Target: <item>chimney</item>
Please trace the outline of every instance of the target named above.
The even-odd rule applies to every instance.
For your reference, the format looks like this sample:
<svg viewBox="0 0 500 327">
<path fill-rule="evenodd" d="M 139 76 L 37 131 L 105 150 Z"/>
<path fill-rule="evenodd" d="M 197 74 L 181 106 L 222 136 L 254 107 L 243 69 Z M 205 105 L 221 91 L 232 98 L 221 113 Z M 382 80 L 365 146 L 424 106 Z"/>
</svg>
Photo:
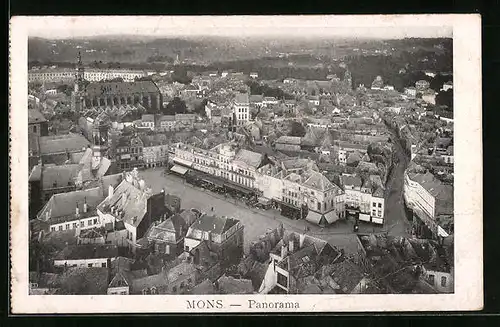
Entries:
<svg viewBox="0 0 500 327">
<path fill-rule="evenodd" d="M 87 213 L 87 209 L 88 209 L 86 200 L 86 196 L 84 199 L 83 212 L 86 213 Z"/>
<path fill-rule="evenodd" d="M 75 212 L 76 216 L 79 216 L 79 212 L 78 201 L 76 204 Z"/>
<path fill-rule="evenodd" d="M 299 248 L 303 248 L 305 237 L 307 235 L 303 234 L 300 234 L 299 237 Z"/>
<path fill-rule="evenodd" d="M 294 251 L 294 241 L 293 239 L 289 241 L 289 253 L 293 253 Z"/>
<path fill-rule="evenodd" d="M 113 195 L 114 191 L 114 187 L 111 185 L 109 185 L 108 190 L 108 199 L 110 199 Z"/>
<path fill-rule="evenodd" d="M 282 246 L 281 253 L 281 259 L 285 258 L 287 255 L 287 247 L 284 243 Z"/>
</svg>

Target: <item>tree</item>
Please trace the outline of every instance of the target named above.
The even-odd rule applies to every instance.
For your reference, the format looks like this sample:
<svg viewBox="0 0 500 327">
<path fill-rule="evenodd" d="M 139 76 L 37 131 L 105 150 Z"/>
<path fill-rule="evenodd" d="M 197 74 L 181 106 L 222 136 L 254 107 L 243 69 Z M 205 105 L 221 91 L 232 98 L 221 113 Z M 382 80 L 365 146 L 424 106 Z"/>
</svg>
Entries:
<svg viewBox="0 0 500 327">
<path fill-rule="evenodd" d="M 169 115 L 173 115 L 177 113 L 186 113 L 187 109 L 186 103 L 178 97 L 174 97 L 173 100 L 168 103 L 163 112 L 164 114 Z"/>
<path fill-rule="evenodd" d="M 206 116 L 205 107 L 207 105 L 208 101 L 207 99 L 203 99 L 200 103 L 195 105 L 194 110 L 194 112 L 202 116 Z"/>
<path fill-rule="evenodd" d="M 293 136 L 302 137 L 306 134 L 306 130 L 302 124 L 295 121 L 294 120 L 291 124 L 291 130 L 289 136 Z"/>
</svg>

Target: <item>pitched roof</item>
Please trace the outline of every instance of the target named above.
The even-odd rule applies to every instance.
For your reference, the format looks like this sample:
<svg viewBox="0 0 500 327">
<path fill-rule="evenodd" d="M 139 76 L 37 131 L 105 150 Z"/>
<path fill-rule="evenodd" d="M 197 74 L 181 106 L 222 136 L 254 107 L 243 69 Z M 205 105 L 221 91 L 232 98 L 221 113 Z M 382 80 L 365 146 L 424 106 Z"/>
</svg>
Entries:
<svg viewBox="0 0 500 327">
<path fill-rule="evenodd" d="M 274 142 L 277 143 L 287 144 L 300 145 L 301 143 L 301 137 L 289 136 L 281 136 Z"/>
<path fill-rule="evenodd" d="M 360 177 L 356 176 L 343 175 L 342 177 L 341 175 L 341 179 L 344 186 L 348 186 L 361 187 L 362 185 L 362 181 Z"/>
<path fill-rule="evenodd" d="M 45 190 L 59 187 L 63 187 L 74 186 L 80 171 L 80 165 L 76 164 L 69 164 L 65 165 L 46 165 L 41 167 L 42 173 L 42 186 Z"/>
<path fill-rule="evenodd" d="M 309 176 L 302 184 L 308 187 L 316 189 L 322 191 L 326 191 L 336 187 L 335 186 L 332 182 L 331 182 L 322 174 L 318 172 L 312 170 L 307 172 Z"/>
<path fill-rule="evenodd" d="M 166 273 L 166 277 L 169 283 L 175 283 L 178 279 L 197 273 L 197 270 L 195 265 L 191 263 L 183 262 L 168 270 L 169 271 Z"/>
<path fill-rule="evenodd" d="M 98 187 L 95 188 L 80 190 L 71 192 L 54 194 L 38 214 L 38 218 L 45 221 L 47 220 L 47 211 L 49 214 L 49 221 L 52 223 L 56 222 L 60 217 L 75 216 L 76 210 L 76 206 L 78 205 L 80 215 L 84 217 L 83 205 L 86 200 L 88 212 L 95 214 L 95 209 L 104 198 L 103 190 Z"/>
<path fill-rule="evenodd" d="M 107 293 L 108 281 L 108 268 L 95 267 L 89 268 L 73 267 L 75 268 L 70 268 L 60 276 L 58 283 L 60 284 L 58 294 L 67 294 L 90 295 L 103 295 Z"/>
<path fill-rule="evenodd" d="M 108 212 L 111 206 L 115 207 L 115 210 L 122 213 L 119 218 L 128 224 L 134 226 L 138 226 L 144 217 L 147 211 L 147 201 L 151 195 L 150 193 L 145 190 L 141 190 L 138 186 L 135 186 L 126 180 L 123 180 L 114 191 L 112 198 L 106 198 L 98 207 L 101 212 Z M 124 197 L 126 201 L 122 201 Z"/>
<path fill-rule="evenodd" d="M 323 273 L 327 274 L 329 276 L 333 279 L 334 285 L 329 285 L 333 288 L 338 292 L 342 293 L 347 294 L 351 293 L 354 289 L 364 277 L 364 276 L 358 267 L 353 263 L 347 260 L 343 260 L 343 261 L 325 266 L 323 269 Z"/>
<path fill-rule="evenodd" d="M 43 136 L 39 138 L 39 143 L 40 153 L 43 155 L 68 152 L 84 151 L 91 144 L 83 135 L 73 134 L 64 134 L 66 135 Z"/>
<path fill-rule="evenodd" d="M 254 289 L 251 280 L 247 279 L 237 279 L 233 277 L 229 276 L 223 276 L 218 279 L 216 283 L 219 293 L 224 294 L 250 294 L 254 293 Z"/>
<path fill-rule="evenodd" d="M 234 102 L 237 104 L 249 104 L 249 97 L 248 93 L 237 93 Z"/>
<path fill-rule="evenodd" d="M 154 82 L 150 81 L 137 81 L 133 82 L 102 82 L 90 83 L 86 88 L 86 92 L 88 96 L 115 95 L 129 95 L 135 93 L 158 93 L 160 92 L 157 86 Z"/>
<path fill-rule="evenodd" d="M 148 235 L 148 238 L 156 239 L 157 240 L 168 241 L 176 243 L 183 235 L 182 231 L 186 229 L 186 223 L 180 215 L 176 214 L 169 218 L 163 222 L 155 226 L 152 226 Z"/>
<path fill-rule="evenodd" d="M 161 273 L 132 280 L 130 287 L 130 294 L 138 294 L 142 292 L 142 290 L 151 288 L 152 287 L 156 287 L 156 288 L 168 285 L 169 282 L 167 280 L 166 275 L 163 271 Z"/>
<path fill-rule="evenodd" d="M 69 246 L 55 255 L 54 260 L 81 260 L 85 259 L 106 258 L 112 258 L 118 256 L 118 247 L 115 245 L 89 244 L 83 244 L 79 245 Z"/>
<path fill-rule="evenodd" d="M 204 281 L 198 284 L 192 288 L 191 293 L 191 294 L 202 295 L 213 294 L 217 294 L 215 288 L 213 284 L 210 280 L 206 279 Z"/>
<path fill-rule="evenodd" d="M 41 112 L 37 109 L 29 109 L 28 112 L 28 124 L 33 124 L 38 123 L 45 122 L 47 121 L 46 119 Z"/>
<path fill-rule="evenodd" d="M 228 230 L 233 226 L 239 222 L 238 220 L 231 218 L 204 214 L 193 223 L 190 228 L 190 232 L 188 232 L 188 236 L 190 236 L 192 230 L 198 230 L 207 232 L 211 232 L 217 234 L 222 234 Z"/>
<path fill-rule="evenodd" d="M 249 166 L 254 168 L 258 168 L 262 162 L 263 156 L 262 154 L 244 149 L 240 149 L 234 158 L 233 161 L 239 161 L 244 163 Z"/>
</svg>

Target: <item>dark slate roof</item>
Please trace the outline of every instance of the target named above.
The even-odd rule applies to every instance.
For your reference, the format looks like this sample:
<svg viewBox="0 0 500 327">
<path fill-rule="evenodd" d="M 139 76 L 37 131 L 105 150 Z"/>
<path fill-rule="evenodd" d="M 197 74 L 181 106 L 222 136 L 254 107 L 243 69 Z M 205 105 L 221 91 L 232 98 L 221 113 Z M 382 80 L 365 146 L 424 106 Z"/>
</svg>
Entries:
<svg viewBox="0 0 500 327">
<path fill-rule="evenodd" d="M 90 83 L 86 89 L 87 95 L 91 97 L 95 96 L 108 95 L 127 95 L 135 93 L 158 93 L 160 92 L 157 86 L 154 82 L 150 81 L 137 81 L 135 82 L 104 82 Z"/>
<path fill-rule="evenodd" d="M 207 232 L 211 232 L 217 234 L 222 234 L 233 226 L 238 223 L 238 220 L 232 218 L 226 217 L 221 217 L 213 215 L 208 215 L 203 215 L 194 222 L 190 229 L 203 231 Z"/>
<path fill-rule="evenodd" d="M 219 293 L 224 294 L 250 294 L 254 293 L 254 289 L 251 280 L 247 279 L 236 279 L 233 277 L 227 276 L 223 276 L 218 279 L 216 283 L 218 287 Z"/>
<path fill-rule="evenodd" d="M 38 123 L 45 122 L 47 121 L 46 119 L 40 111 L 36 109 L 29 109 L 28 112 L 28 124 L 33 124 Z"/>
<path fill-rule="evenodd" d="M 90 143 L 83 135 L 75 134 L 67 134 L 63 135 L 45 136 L 40 137 L 39 142 L 40 153 L 43 155 L 49 154 L 62 153 L 66 152 L 85 151 L 90 144 Z"/>
<path fill-rule="evenodd" d="M 76 268 L 70 268 L 59 277 L 60 289 L 57 294 L 67 294 L 90 295 L 103 295 L 107 294 L 108 280 L 108 269 L 99 267 L 89 268 L 74 267 Z"/>
<path fill-rule="evenodd" d="M 88 244 L 82 245 L 70 246 L 66 248 L 55 256 L 53 260 L 76 260 L 83 259 L 106 258 L 112 258 L 118 256 L 118 249 L 116 245 L 108 245 Z"/>
</svg>

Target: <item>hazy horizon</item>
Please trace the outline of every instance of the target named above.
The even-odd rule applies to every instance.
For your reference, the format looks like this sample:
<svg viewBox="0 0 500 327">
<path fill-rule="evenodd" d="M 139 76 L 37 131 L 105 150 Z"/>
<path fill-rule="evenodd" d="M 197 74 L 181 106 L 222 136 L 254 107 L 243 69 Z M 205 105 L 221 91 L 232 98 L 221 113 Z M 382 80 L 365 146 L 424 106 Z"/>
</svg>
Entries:
<svg viewBox="0 0 500 327">
<path fill-rule="evenodd" d="M 53 17 L 49 20 L 39 17 L 29 18 L 35 21 L 35 28 L 28 31 L 30 38 L 59 39 L 69 39 L 107 37 L 115 37 L 134 38 L 138 37 L 157 38 L 197 38 L 210 37 L 276 39 L 323 39 L 327 38 L 348 39 L 391 39 L 416 38 L 437 38 L 452 37 L 452 26 L 439 26 L 438 22 L 433 19 L 425 21 L 416 20 L 409 17 L 395 16 L 390 19 L 381 20 L 379 16 L 371 16 L 369 21 L 366 16 L 218 16 L 193 16 L 135 17 L 131 16 L 123 17 L 91 17 Z M 430 22 L 437 26 L 429 26 Z"/>
</svg>

